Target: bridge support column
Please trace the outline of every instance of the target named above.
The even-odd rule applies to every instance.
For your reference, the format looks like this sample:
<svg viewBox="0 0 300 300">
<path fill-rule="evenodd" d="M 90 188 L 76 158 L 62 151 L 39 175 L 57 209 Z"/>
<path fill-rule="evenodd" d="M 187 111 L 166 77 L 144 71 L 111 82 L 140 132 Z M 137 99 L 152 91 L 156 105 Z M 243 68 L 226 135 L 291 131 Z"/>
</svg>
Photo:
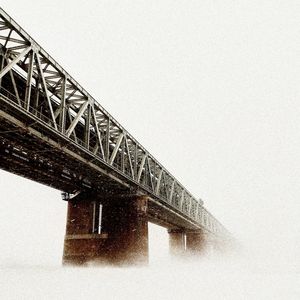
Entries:
<svg viewBox="0 0 300 300">
<path fill-rule="evenodd" d="M 148 198 L 145 196 L 117 196 L 99 200 L 94 200 L 88 197 L 83 200 L 81 195 L 81 200 L 75 200 L 69 201 L 68 206 L 67 225 L 64 246 L 63 264 L 69 264 L 82 265 L 91 262 L 95 263 L 120 265 L 125 264 L 148 264 L 148 233 L 147 204 Z"/>
<path fill-rule="evenodd" d="M 175 256 L 179 256 L 184 254 L 185 250 L 185 234 L 183 230 L 181 229 L 170 229 L 168 230 L 169 236 L 169 251 L 171 255 Z"/>
<path fill-rule="evenodd" d="M 186 248 L 188 253 L 194 255 L 204 254 L 206 246 L 206 237 L 204 232 L 202 231 L 204 230 L 198 230 L 200 231 L 188 232 L 186 234 Z"/>
<path fill-rule="evenodd" d="M 206 246 L 208 254 L 220 254 L 224 252 L 224 248 L 222 244 L 222 240 L 214 236 L 208 236 L 207 241 L 207 246 Z"/>
</svg>

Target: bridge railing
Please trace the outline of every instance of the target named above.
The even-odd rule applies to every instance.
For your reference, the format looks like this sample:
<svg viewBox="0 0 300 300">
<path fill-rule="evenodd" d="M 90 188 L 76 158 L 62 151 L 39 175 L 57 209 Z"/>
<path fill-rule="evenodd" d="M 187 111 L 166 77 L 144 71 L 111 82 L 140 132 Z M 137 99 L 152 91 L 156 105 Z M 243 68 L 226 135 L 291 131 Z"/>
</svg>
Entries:
<svg viewBox="0 0 300 300">
<path fill-rule="evenodd" d="M 214 233 L 222 233 L 227 230 L 202 206 L 203 202 L 200 202 L 129 133 L 74 79 L 37 43 L 13 20 L 0 8 L 0 77 L 2 81 L 0 93 L 28 113 L 34 115 L 53 129 L 62 134 L 87 150 L 104 164 L 116 170 L 123 176 L 131 180 L 142 189 L 153 195 L 153 198 L 168 205 L 200 226 Z M 13 88 L 8 92 L 8 81 Z"/>
</svg>

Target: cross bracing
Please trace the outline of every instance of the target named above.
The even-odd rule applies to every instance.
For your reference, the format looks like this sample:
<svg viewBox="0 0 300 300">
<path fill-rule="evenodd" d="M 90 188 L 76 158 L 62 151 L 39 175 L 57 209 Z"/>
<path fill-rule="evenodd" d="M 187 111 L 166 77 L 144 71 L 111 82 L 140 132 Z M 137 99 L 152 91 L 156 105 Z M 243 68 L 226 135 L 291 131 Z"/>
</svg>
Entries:
<svg viewBox="0 0 300 300">
<path fill-rule="evenodd" d="M 71 76 L 32 38 L 8 15 L 0 8 L 0 97 L 10 103 L 20 111 L 25 112 L 35 118 L 36 122 L 42 124 L 79 147 L 83 148 L 94 156 L 104 166 L 116 171 L 162 204 L 211 232 L 221 234 L 226 232 L 225 228 L 206 210 L 203 204 L 199 201 L 135 139 Z M 68 178 L 68 171 L 64 171 L 64 176 Z"/>
</svg>

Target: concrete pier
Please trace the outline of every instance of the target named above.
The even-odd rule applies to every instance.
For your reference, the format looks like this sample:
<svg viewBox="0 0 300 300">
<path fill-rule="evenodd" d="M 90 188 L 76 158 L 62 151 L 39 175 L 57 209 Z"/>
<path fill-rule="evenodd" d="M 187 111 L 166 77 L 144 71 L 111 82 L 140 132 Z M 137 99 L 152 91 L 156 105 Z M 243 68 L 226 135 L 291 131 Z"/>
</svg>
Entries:
<svg viewBox="0 0 300 300">
<path fill-rule="evenodd" d="M 187 232 L 186 235 L 186 250 L 188 254 L 196 255 L 200 255 L 205 253 L 206 243 L 206 234 L 201 230 L 197 230 L 199 231 Z"/>
<path fill-rule="evenodd" d="M 124 265 L 133 264 L 148 264 L 148 225 L 147 214 L 148 198 L 144 196 L 133 195 L 129 196 L 124 196 L 120 195 L 104 199 L 93 199 L 89 196 L 83 198 L 68 201 L 68 208 L 66 234 L 64 244 L 63 264 L 83 265 L 90 262 L 102 264 Z"/>
<path fill-rule="evenodd" d="M 168 230 L 169 236 L 169 251 L 171 255 L 175 256 L 179 256 L 184 254 L 185 250 L 185 234 L 183 229 L 170 229 Z"/>
</svg>

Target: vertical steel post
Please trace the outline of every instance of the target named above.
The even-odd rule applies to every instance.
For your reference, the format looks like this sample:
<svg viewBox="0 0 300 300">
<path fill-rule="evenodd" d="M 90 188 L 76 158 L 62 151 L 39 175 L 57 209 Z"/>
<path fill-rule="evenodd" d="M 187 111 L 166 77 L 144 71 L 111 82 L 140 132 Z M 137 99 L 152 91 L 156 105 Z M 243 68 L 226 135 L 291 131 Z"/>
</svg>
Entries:
<svg viewBox="0 0 300 300">
<path fill-rule="evenodd" d="M 61 99 L 60 108 L 61 110 L 59 120 L 59 125 L 62 133 L 64 134 L 66 129 L 66 78 L 64 75 L 61 84 Z"/>
<path fill-rule="evenodd" d="M 32 49 L 29 53 L 29 63 L 27 77 L 26 85 L 26 89 L 24 103 L 24 108 L 28 111 L 29 111 L 30 103 L 31 92 L 32 82 L 33 69 L 34 59 L 34 52 Z"/>
</svg>

